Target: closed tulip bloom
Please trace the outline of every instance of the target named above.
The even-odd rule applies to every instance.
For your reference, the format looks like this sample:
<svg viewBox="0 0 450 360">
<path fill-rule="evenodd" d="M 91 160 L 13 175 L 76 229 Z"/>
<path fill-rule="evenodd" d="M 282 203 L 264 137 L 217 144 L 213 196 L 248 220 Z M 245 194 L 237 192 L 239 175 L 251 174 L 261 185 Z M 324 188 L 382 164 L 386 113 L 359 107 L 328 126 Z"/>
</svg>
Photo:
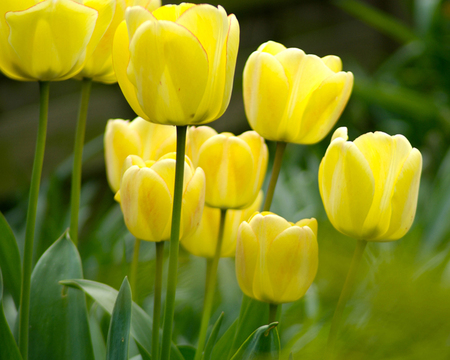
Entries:
<svg viewBox="0 0 450 360">
<path fill-rule="evenodd" d="M 92 54 L 110 25 L 114 15 L 115 0 L 77 0 L 45 0 L 40 2 L 31 0 L 1 0 L 0 5 L 0 70 L 7 76 L 16 80 L 27 81 L 39 80 L 44 81 L 52 81 L 63 80 L 73 77 L 83 68 L 85 60 Z"/>
<path fill-rule="evenodd" d="M 353 142 L 347 141 L 347 128 L 337 129 L 322 161 L 319 170 L 319 187 L 321 195 L 328 217 L 335 228 L 346 235 L 359 240 L 374 241 L 390 241 L 398 239 L 404 236 L 412 225 L 416 210 L 422 164 L 422 157 L 420 152 L 411 146 L 408 140 L 402 135 L 390 136 L 382 132 L 368 133 L 359 137 Z"/>
<path fill-rule="evenodd" d="M 154 123 L 180 125 L 204 124 L 213 121 L 222 115 L 226 109 L 230 99 L 239 41 L 239 26 L 235 15 L 227 15 L 223 8 L 204 4 L 200 5 L 183 3 L 179 5 L 167 5 L 150 12 L 139 6 L 128 8 L 125 15 L 126 21 L 119 25 L 114 39 L 113 54 L 113 62 L 120 87 L 130 105 L 139 116 Z"/>
<path fill-rule="evenodd" d="M 145 160 L 157 160 L 165 154 L 176 151 L 176 134 L 175 127 L 171 126 L 165 126 L 151 123 L 138 117 L 132 121 L 117 119 L 112 119 L 107 122 L 104 139 L 105 161 L 108 181 L 112 190 L 116 193 L 119 189 L 122 176 L 122 169 L 124 161 L 129 155 L 136 155 Z"/>
<path fill-rule="evenodd" d="M 341 59 L 336 56 L 328 56 L 321 58 L 317 56 L 305 54 L 302 50 L 295 48 L 288 48 L 276 42 L 270 41 L 261 45 L 249 58 L 245 66 L 243 78 L 244 102 L 246 114 L 251 127 L 266 139 L 281 142 L 303 144 L 313 144 L 323 139 L 337 121 L 345 106 L 350 96 L 353 84 L 353 76 L 351 72 L 343 72 Z"/>
<path fill-rule="evenodd" d="M 187 251 L 194 255 L 207 258 L 214 258 L 216 247 L 218 241 L 220 220 L 221 213 L 220 209 L 210 207 L 205 205 L 201 221 L 199 226 L 193 234 L 183 239 L 182 244 Z M 260 191 L 255 201 L 247 208 L 240 210 L 227 210 L 225 218 L 224 231 L 220 257 L 234 257 L 236 252 L 236 246 L 237 232 L 240 224 L 244 221 L 248 220 L 255 212 L 259 210 L 263 199 L 263 193 Z"/>
<path fill-rule="evenodd" d="M 278 304 L 296 301 L 304 295 L 314 280 L 317 271 L 318 265 L 317 222 L 314 218 L 302 220 L 294 224 L 275 214 L 268 212 L 256 213 L 249 221 L 245 221 L 240 225 L 237 238 L 236 259 L 236 273 L 239 285 L 244 294 L 257 300 L 274 304 Z"/>
<path fill-rule="evenodd" d="M 228 133 L 223 133 L 215 135 L 206 140 L 199 149 L 197 165 L 205 171 L 206 179 L 206 204 L 211 207 L 226 209 L 239 209 L 247 207 L 255 200 L 262 186 L 267 168 L 268 156 L 268 150 L 263 138 L 253 131 L 248 131 L 238 136 Z"/>
<path fill-rule="evenodd" d="M 138 239 L 157 242 L 171 239 L 170 238 L 175 173 L 175 154 L 171 153 L 164 156 L 155 162 L 149 160 L 146 165 L 132 165 L 124 172 L 119 191 L 115 197 L 120 203 L 126 225 L 129 231 Z M 204 204 L 205 186 L 205 177 L 202 168 L 195 169 L 190 161 L 186 156 L 184 175 L 180 238 L 187 236 L 195 230 L 200 222 Z"/>
</svg>

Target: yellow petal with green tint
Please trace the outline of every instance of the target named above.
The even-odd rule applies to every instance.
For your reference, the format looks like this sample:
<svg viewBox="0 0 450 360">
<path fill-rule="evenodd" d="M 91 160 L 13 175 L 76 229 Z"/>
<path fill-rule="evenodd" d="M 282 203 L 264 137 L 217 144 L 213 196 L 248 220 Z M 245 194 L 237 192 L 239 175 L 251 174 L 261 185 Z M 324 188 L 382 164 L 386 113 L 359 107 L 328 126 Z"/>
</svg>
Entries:
<svg viewBox="0 0 450 360">
<path fill-rule="evenodd" d="M 63 80 L 71 77 L 81 70 L 84 60 L 86 47 L 92 36 L 97 18 L 97 11 L 69 0 L 61 0 L 59 1 L 44 1 L 24 11 L 18 12 L 10 12 L 6 14 L 6 22 L 10 28 L 9 43 L 17 55 L 22 71 L 31 79 L 44 81 L 57 80 Z"/>
<path fill-rule="evenodd" d="M 118 82 L 124 96 L 136 114 L 148 121 L 148 117 L 142 109 L 137 98 L 136 89 L 129 79 L 127 73 L 127 69 L 130 57 L 130 54 L 128 48 L 129 41 L 128 34 L 127 25 L 124 20 L 118 27 L 114 36 L 113 49 L 113 65 Z"/>
<path fill-rule="evenodd" d="M 236 259 L 235 263 L 236 269 L 236 274 L 239 285 L 244 294 L 250 297 L 255 298 L 253 291 L 256 266 L 259 256 L 259 245 L 258 240 L 251 227 L 247 222 L 243 222 L 240 226 L 238 232 L 236 250 Z"/>
<path fill-rule="evenodd" d="M 286 99 L 289 95 L 289 83 L 282 65 L 274 56 L 264 52 L 254 52 L 250 56 L 244 68 L 243 85 L 245 111 L 251 127 L 267 140 L 282 140 L 277 138 L 280 119 L 282 119 L 286 106 Z"/>
<path fill-rule="evenodd" d="M 329 56 L 322 57 L 322 60 L 330 69 L 331 70 L 336 73 L 342 71 L 342 63 L 341 59 L 337 56 L 333 55 L 327 55 Z"/>
<path fill-rule="evenodd" d="M 353 84 L 353 77 L 352 73 L 340 72 L 325 79 L 322 83 L 311 95 L 304 111 L 303 117 L 298 135 L 295 138 L 293 142 L 304 144 L 313 144 L 323 139 L 336 123 L 347 103 L 351 93 Z"/>
<path fill-rule="evenodd" d="M 127 74 L 137 90 L 139 103 L 152 122 L 164 124 L 181 125 L 193 120 L 204 93 L 208 76 L 208 62 L 206 54 L 197 38 L 182 26 L 168 21 L 147 21 L 139 27 L 130 44 L 131 56 Z"/>
<path fill-rule="evenodd" d="M 419 189 L 421 171 L 422 167 L 422 157 L 419 151 L 414 148 L 404 163 L 396 182 L 393 195 L 391 200 L 392 204 L 392 214 L 389 225 L 389 229 L 386 233 L 379 237 L 379 240 L 388 241 L 399 239 L 405 235 L 410 228 L 414 220 L 417 205 L 417 201 Z"/>
<path fill-rule="evenodd" d="M 342 138 L 338 138 L 331 143 L 320 165 L 319 172 L 319 187 L 322 198 L 328 217 L 335 228 L 347 235 L 358 239 L 362 239 L 363 231 L 363 225 L 372 204 L 375 190 L 375 181 L 368 163 L 359 149 L 352 142 L 345 142 Z"/>
</svg>

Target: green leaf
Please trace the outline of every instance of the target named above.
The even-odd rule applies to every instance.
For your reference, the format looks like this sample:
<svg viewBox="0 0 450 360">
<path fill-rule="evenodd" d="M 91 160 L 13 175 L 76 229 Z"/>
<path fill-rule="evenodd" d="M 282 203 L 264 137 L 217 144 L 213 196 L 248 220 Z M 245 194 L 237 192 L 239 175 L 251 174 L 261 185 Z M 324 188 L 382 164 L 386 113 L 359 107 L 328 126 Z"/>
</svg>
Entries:
<svg viewBox="0 0 450 360">
<path fill-rule="evenodd" d="M 193 346 L 189 345 L 181 345 L 177 347 L 179 348 L 178 349 L 185 360 L 194 360 L 195 356 L 196 349 Z"/>
<path fill-rule="evenodd" d="M 91 336 L 91 340 L 93 347 L 94 352 L 95 360 L 104 360 L 106 357 L 106 347 L 104 338 L 101 329 L 99 322 L 97 319 L 96 312 L 97 305 L 95 302 L 91 307 L 89 320 L 90 326 Z"/>
<path fill-rule="evenodd" d="M 211 359 L 212 351 L 216 342 L 219 331 L 223 320 L 224 314 L 224 312 L 222 312 L 214 325 L 213 330 L 212 328 L 211 334 L 206 344 L 203 356 L 203 360 L 209 360 Z"/>
<path fill-rule="evenodd" d="M 132 305 L 131 294 L 131 287 L 126 276 L 122 284 L 117 297 L 115 303 L 111 317 L 110 327 L 109 327 L 107 343 L 107 353 L 106 360 L 128 360 L 128 349 L 130 330 Z"/>
<path fill-rule="evenodd" d="M 84 294 L 73 289 L 69 289 L 59 284 L 60 280 L 73 277 L 82 278 L 82 272 L 81 261 L 77 250 L 66 232 L 63 236 L 52 245 L 42 256 L 36 265 L 31 277 L 29 349 L 29 360 L 60 360 L 81 359 L 94 360 L 93 348 L 90 340 L 90 332 L 85 298 Z"/>
<path fill-rule="evenodd" d="M 238 319 L 236 319 L 225 332 L 222 336 L 217 342 L 213 348 L 212 359 L 217 360 L 229 360 L 229 353 L 231 353 L 230 349 L 232 346 L 238 324 Z"/>
<path fill-rule="evenodd" d="M 5 287 L 9 290 L 14 300 L 16 307 L 19 309 L 21 288 L 21 261 L 18 246 L 14 235 L 10 227 L 2 213 L 0 213 L 0 268 L 4 276 Z"/>
<path fill-rule="evenodd" d="M 289 356 L 289 360 L 293 360 L 293 353 L 291 352 Z"/>
<path fill-rule="evenodd" d="M 278 321 L 267 325 L 262 326 L 253 332 L 249 338 L 243 344 L 232 358 L 232 360 L 279 360 L 280 345 L 278 333 L 277 329 Z"/>
<path fill-rule="evenodd" d="M 3 282 L 1 268 L 0 271 L 0 335 L 1 343 L 0 360 L 22 360 L 18 347 L 15 341 L 4 314 L 3 305 Z"/>
</svg>

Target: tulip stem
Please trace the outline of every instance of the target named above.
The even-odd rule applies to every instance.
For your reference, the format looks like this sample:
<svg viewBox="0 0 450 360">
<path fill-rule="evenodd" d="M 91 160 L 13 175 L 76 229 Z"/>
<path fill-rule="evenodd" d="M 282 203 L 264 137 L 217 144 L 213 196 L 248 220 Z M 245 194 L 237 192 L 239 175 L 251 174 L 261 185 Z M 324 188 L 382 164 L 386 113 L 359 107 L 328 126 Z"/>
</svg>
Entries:
<svg viewBox="0 0 450 360">
<path fill-rule="evenodd" d="M 173 205 L 171 233 L 169 252 L 169 265 L 166 298 L 163 325 L 163 334 L 162 341 L 161 360 L 169 360 L 170 356 L 170 349 L 172 338 L 173 319 L 175 306 L 175 299 L 177 280 L 179 245 L 180 226 L 182 202 L 183 184 L 184 175 L 185 153 L 187 126 L 177 126 L 177 142 L 176 165 Z"/>
<path fill-rule="evenodd" d="M 159 339 L 161 304 L 162 277 L 163 270 L 164 252 L 164 242 L 162 241 L 160 242 L 155 242 L 156 248 L 156 257 L 155 280 L 154 297 L 153 320 L 152 343 L 152 359 L 158 360 L 159 350 Z"/>
<path fill-rule="evenodd" d="M 270 303 L 269 306 L 269 320 L 268 324 L 270 324 L 276 321 L 276 317 L 278 308 L 278 304 L 274 304 Z"/>
<path fill-rule="evenodd" d="M 21 292 L 19 322 L 19 347 L 23 360 L 28 359 L 28 338 L 29 316 L 30 294 L 30 289 L 32 266 L 32 261 L 34 237 L 37 207 L 42 169 L 44 157 L 48 116 L 49 88 L 49 82 L 39 82 L 40 94 L 40 107 L 38 131 L 31 179 L 28 208 L 27 212 L 26 229 L 23 259 L 22 285 Z"/>
<path fill-rule="evenodd" d="M 356 246 L 354 254 L 351 262 L 349 271 L 339 298 L 334 314 L 331 325 L 327 343 L 326 354 L 325 359 L 333 359 L 334 355 L 334 349 L 337 337 L 339 327 L 342 317 L 345 306 L 351 294 L 353 286 L 355 282 L 357 271 L 359 267 L 367 242 L 363 240 L 358 240 Z"/>
<path fill-rule="evenodd" d="M 271 176 L 266 196 L 263 208 L 263 211 L 270 211 L 270 209 L 276 185 L 280 171 L 283 156 L 287 143 L 283 142 L 277 142 L 275 156 Z"/>
<path fill-rule="evenodd" d="M 218 265 L 221 253 L 226 215 L 227 209 L 221 209 L 220 221 L 218 239 L 216 246 L 214 258 L 207 260 L 207 274 L 205 290 L 205 296 L 202 317 L 199 336 L 198 345 L 195 354 L 194 360 L 201 360 L 206 339 L 206 335 L 210 318 L 214 298 L 217 275 Z"/>
<path fill-rule="evenodd" d="M 137 279 L 138 269 L 139 257 L 140 245 L 141 241 L 137 238 L 135 240 L 133 255 L 131 266 L 130 277 L 130 285 L 132 293 L 132 297 L 135 302 L 137 301 Z"/>
<path fill-rule="evenodd" d="M 73 159 L 72 179 L 71 188 L 71 201 L 70 236 L 74 244 L 78 245 L 78 224 L 79 216 L 80 194 L 82 167 L 82 159 L 87 115 L 92 81 L 89 77 L 82 80 L 81 97 L 78 113 Z"/>
</svg>

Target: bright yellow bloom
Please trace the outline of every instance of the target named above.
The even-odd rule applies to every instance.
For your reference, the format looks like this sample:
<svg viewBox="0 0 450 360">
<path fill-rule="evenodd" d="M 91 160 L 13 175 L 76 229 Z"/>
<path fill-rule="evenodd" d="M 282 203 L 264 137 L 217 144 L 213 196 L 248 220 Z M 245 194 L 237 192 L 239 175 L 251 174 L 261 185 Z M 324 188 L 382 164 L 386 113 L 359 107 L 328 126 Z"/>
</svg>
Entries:
<svg viewBox="0 0 450 360">
<path fill-rule="evenodd" d="M 200 225 L 194 233 L 186 238 L 181 242 L 185 249 L 194 255 L 209 258 L 213 258 L 215 254 L 218 239 L 221 213 L 220 209 L 210 207 L 205 205 Z M 256 199 L 250 207 L 240 210 L 227 210 L 225 219 L 223 239 L 220 257 L 235 257 L 236 245 L 237 233 L 239 226 L 242 222 L 247 220 L 257 211 L 259 211 L 263 198 L 263 194 L 261 190 Z"/>
<path fill-rule="evenodd" d="M 136 113 L 145 119 L 155 123 L 178 125 L 201 124 L 210 122 L 221 116 L 227 108 L 230 99 L 239 41 L 239 26 L 235 15 L 228 16 L 221 6 L 217 8 L 210 5 L 197 5 L 184 3 L 180 5 L 169 5 L 161 7 L 151 13 L 140 7 L 129 7 L 126 12 L 126 21 L 119 25 L 114 39 L 113 54 L 113 62 L 119 84 L 127 100 Z"/>
<path fill-rule="evenodd" d="M 44 81 L 51 81 L 64 80 L 72 77 L 78 73 L 82 68 L 86 59 L 96 48 L 111 22 L 114 14 L 115 0 L 46 0 L 42 1 L 30 0 L 0 0 L 0 70 L 7 76 L 16 80 L 27 81 L 39 80 Z"/>
<path fill-rule="evenodd" d="M 170 239 L 175 173 L 175 153 L 170 153 L 155 161 L 140 162 L 135 160 L 129 162 L 139 165 L 132 165 L 124 172 L 120 188 L 115 198 L 120 203 L 126 225 L 129 231 L 138 239 L 157 242 Z M 180 235 L 181 239 L 195 231 L 200 222 L 204 204 L 205 188 L 205 175 L 201 168 L 194 169 L 190 160 L 186 156 L 184 173 L 183 194 Z"/>
<path fill-rule="evenodd" d="M 253 131 L 248 131 L 238 136 L 228 133 L 217 134 L 208 138 L 200 147 L 198 151 L 198 159 L 195 165 L 200 167 L 205 171 L 206 179 L 206 204 L 211 207 L 226 209 L 241 209 L 249 206 L 255 199 L 262 186 L 267 168 L 268 156 L 268 150 L 263 138 Z M 195 134 L 205 135 L 198 132 Z"/>
<path fill-rule="evenodd" d="M 374 241 L 391 241 L 403 237 L 412 225 L 416 210 L 422 164 L 422 157 L 420 152 L 411 146 L 408 140 L 402 135 L 390 136 L 382 132 L 368 133 L 359 137 L 353 142 L 347 141 L 348 137 L 346 127 L 337 129 L 322 161 L 319 170 L 319 187 L 321 195 L 328 217 L 335 228 L 346 235 L 359 240 Z"/>
<path fill-rule="evenodd" d="M 174 126 L 168 126 L 153 124 L 138 117 L 130 122 L 128 120 L 116 119 L 112 119 L 107 122 L 104 139 L 105 158 L 107 177 L 111 188 L 115 193 L 119 190 L 122 174 L 122 167 L 125 159 L 130 155 L 136 155 L 140 157 L 144 160 L 157 160 L 165 154 L 176 151 L 176 131 Z"/>
<path fill-rule="evenodd" d="M 296 301 L 304 295 L 314 280 L 317 271 L 318 265 L 317 222 L 314 218 L 301 220 L 295 224 L 288 222 L 281 217 L 270 212 L 256 213 L 248 222 L 244 221 L 239 227 L 237 239 L 236 258 L 236 274 L 241 290 L 248 296 L 260 301 L 276 304 Z"/>
<path fill-rule="evenodd" d="M 281 44 L 270 41 L 261 45 L 249 58 L 244 68 L 243 83 L 245 111 L 252 129 L 268 140 L 301 144 L 312 144 L 322 140 L 335 124 L 343 110 L 350 96 L 353 84 L 353 74 L 349 72 L 341 72 L 342 64 L 340 58 L 336 56 L 328 56 L 321 58 L 314 55 L 306 55 L 302 50 L 294 48 L 286 48 Z"/>
<path fill-rule="evenodd" d="M 113 19 L 110 24 L 110 25 L 92 54 L 86 61 L 82 71 L 78 74 L 77 78 L 90 78 L 94 81 L 106 83 L 113 83 L 117 81 L 112 62 L 112 49 L 114 34 L 119 24 L 124 20 L 126 7 L 137 5 L 144 7 L 150 11 L 152 11 L 161 6 L 161 0 L 116 0 L 116 5 Z"/>
</svg>

